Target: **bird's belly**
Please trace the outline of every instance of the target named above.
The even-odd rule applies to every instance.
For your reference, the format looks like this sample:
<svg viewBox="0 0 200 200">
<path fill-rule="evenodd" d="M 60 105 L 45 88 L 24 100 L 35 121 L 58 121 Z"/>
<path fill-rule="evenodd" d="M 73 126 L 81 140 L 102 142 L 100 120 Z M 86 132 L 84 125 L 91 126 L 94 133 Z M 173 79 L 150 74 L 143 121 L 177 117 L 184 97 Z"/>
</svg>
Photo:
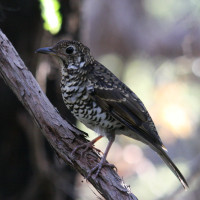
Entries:
<svg viewBox="0 0 200 200">
<path fill-rule="evenodd" d="M 101 132 L 111 132 L 116 129 L 123 127 L 121 123 L 115 119 L 108 113 L 103 111 L 101 107 L 100 107 L 90 98 L 89 94 L 85 93 L 83 96 L 83 93 L 75 92 L 76 93 L 72 93 L 72 95 L 68 95 L 65 93 L 63 93 L 63 98 L 64 102 L 67 107 L 72 113 L 76 118 L 89 128 L 100 134 L 107 134 Z"/>
</svg>

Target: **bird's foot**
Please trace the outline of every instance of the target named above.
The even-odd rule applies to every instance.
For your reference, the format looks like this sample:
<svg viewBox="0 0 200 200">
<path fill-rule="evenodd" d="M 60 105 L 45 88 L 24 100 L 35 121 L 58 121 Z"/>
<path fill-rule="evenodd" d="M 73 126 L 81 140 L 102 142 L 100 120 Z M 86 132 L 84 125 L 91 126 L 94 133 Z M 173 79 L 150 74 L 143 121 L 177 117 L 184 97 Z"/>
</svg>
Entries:
<svg viewBox="0 0 200 200">
<path fill-rule="evenodd" d="M 71 155 L 74 157 L 75 154 L 78 150 L 83 148 L 83 150 L 81 152 L 81 157 L 83 157 L 83 156 L 88 149 L 91 148 L 98 152 L 99 154 L 103 152 L 102 151 L 98 149 L 93 146 L 94 142 L 90 141 L 90 142 L 80 145 L 79 145 L 72 151 Z"/>
<path fill-rule="evenodd" d="M 102 159 L 101 159 L 100 163 L 98 163 L 95 167 L 90 170 L 87 177 L 86 178 L 86 179 L 90 178 L 95 171 L 96 171 L 94 178 L 96 179 L 99 174 L 101 170 L 104 166 L 109 167 L 110 167 L 117 170 L 116 166 L 113 164 L 109 164 L 106 160 Z"/>
</svg>

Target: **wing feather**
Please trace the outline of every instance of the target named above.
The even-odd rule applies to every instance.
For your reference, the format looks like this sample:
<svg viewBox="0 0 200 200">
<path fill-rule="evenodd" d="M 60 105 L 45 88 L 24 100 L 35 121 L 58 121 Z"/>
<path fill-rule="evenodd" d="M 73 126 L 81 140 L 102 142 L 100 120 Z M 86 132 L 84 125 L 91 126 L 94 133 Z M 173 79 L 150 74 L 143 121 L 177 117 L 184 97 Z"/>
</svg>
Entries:
<svg viewBox="0 0 200 200">
<path fill-rule="evenodd" d="M 103 70 L 100 65 L 95 65 L 95 70 L 90 78 L 92 78 L 91 83 L 95 84 L 90 92 L 91 96 L 104 111 L 109 112 L 115 119 L 119 120 L 122 124 L 135 132 L 141 136 L 141 137 L 149 142 L 155 143 L 162 146 L 161 140 L 157 132 L 153 122 L 148 112 L 143 104 L 139 98 L 124 84 L 108 70 L 102 79 L 102 72 L 98 73 L 99 70 Z"/>
</svg>

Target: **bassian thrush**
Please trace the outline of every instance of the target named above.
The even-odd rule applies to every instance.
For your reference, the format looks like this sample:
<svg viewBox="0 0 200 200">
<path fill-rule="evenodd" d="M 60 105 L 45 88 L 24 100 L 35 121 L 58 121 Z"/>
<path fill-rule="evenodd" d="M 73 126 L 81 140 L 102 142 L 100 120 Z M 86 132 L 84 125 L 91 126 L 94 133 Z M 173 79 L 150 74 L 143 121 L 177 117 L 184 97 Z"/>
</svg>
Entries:
<svg viewBox="0 0 200 200">
<path fill-rule="evenodd" d="M 77 41 L 72 41 L 64 40 L 59 42 L 54 47 L 49 47 L 41 48 L 36 51 L 38 53 L 49 54 L 57 57 L 61 66 L 61 90 L 63 99 L 65 104 L 75 117 L 89 128 L 99 134 L 99 136 L 90 142 L 86 144 L 77 147 L 73 152 L 80 148 L 85 147 L 85 149 L 92 147 L 95 142 L 104 136 L 108 138 L 109 142 L 99 164 L 89 172 L 89 176 L 96 171 L 96 176 L 98 175 L 104 165 L 109 165 L 106 161 L 106 157 L 113 142 L 116 135 L 122 134 L 134 139 L 138 140 L 150 146 L 158 154 L 180 181 L 184 188 L 188 188 L 188 185 L 185 179 L 179 170 L 168 156 L 165 148 L 158 134 L 154 124 L 147 110 L 139 98 L 123 83 L 111 72 L 107 68 L 97 61 L 91 56 L 89 48 Z"/>
</svg>

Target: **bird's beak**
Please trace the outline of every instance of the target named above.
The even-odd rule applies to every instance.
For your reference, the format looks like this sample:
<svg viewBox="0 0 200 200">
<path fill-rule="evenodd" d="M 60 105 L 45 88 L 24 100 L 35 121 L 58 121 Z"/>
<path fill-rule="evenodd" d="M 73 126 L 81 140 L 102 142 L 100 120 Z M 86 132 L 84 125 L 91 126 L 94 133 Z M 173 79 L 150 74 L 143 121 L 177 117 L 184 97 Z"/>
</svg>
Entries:
<svg viewBox="0 0 200 200">
<path fill-rule="evenodd" d="M 53 51 L 52 47 L 43 47 L 45 48 L 40 48 L 35 51 L 35 53 L 39 53 L 46 54 L 56 55 L 55 51 Z"/>
</svg>

